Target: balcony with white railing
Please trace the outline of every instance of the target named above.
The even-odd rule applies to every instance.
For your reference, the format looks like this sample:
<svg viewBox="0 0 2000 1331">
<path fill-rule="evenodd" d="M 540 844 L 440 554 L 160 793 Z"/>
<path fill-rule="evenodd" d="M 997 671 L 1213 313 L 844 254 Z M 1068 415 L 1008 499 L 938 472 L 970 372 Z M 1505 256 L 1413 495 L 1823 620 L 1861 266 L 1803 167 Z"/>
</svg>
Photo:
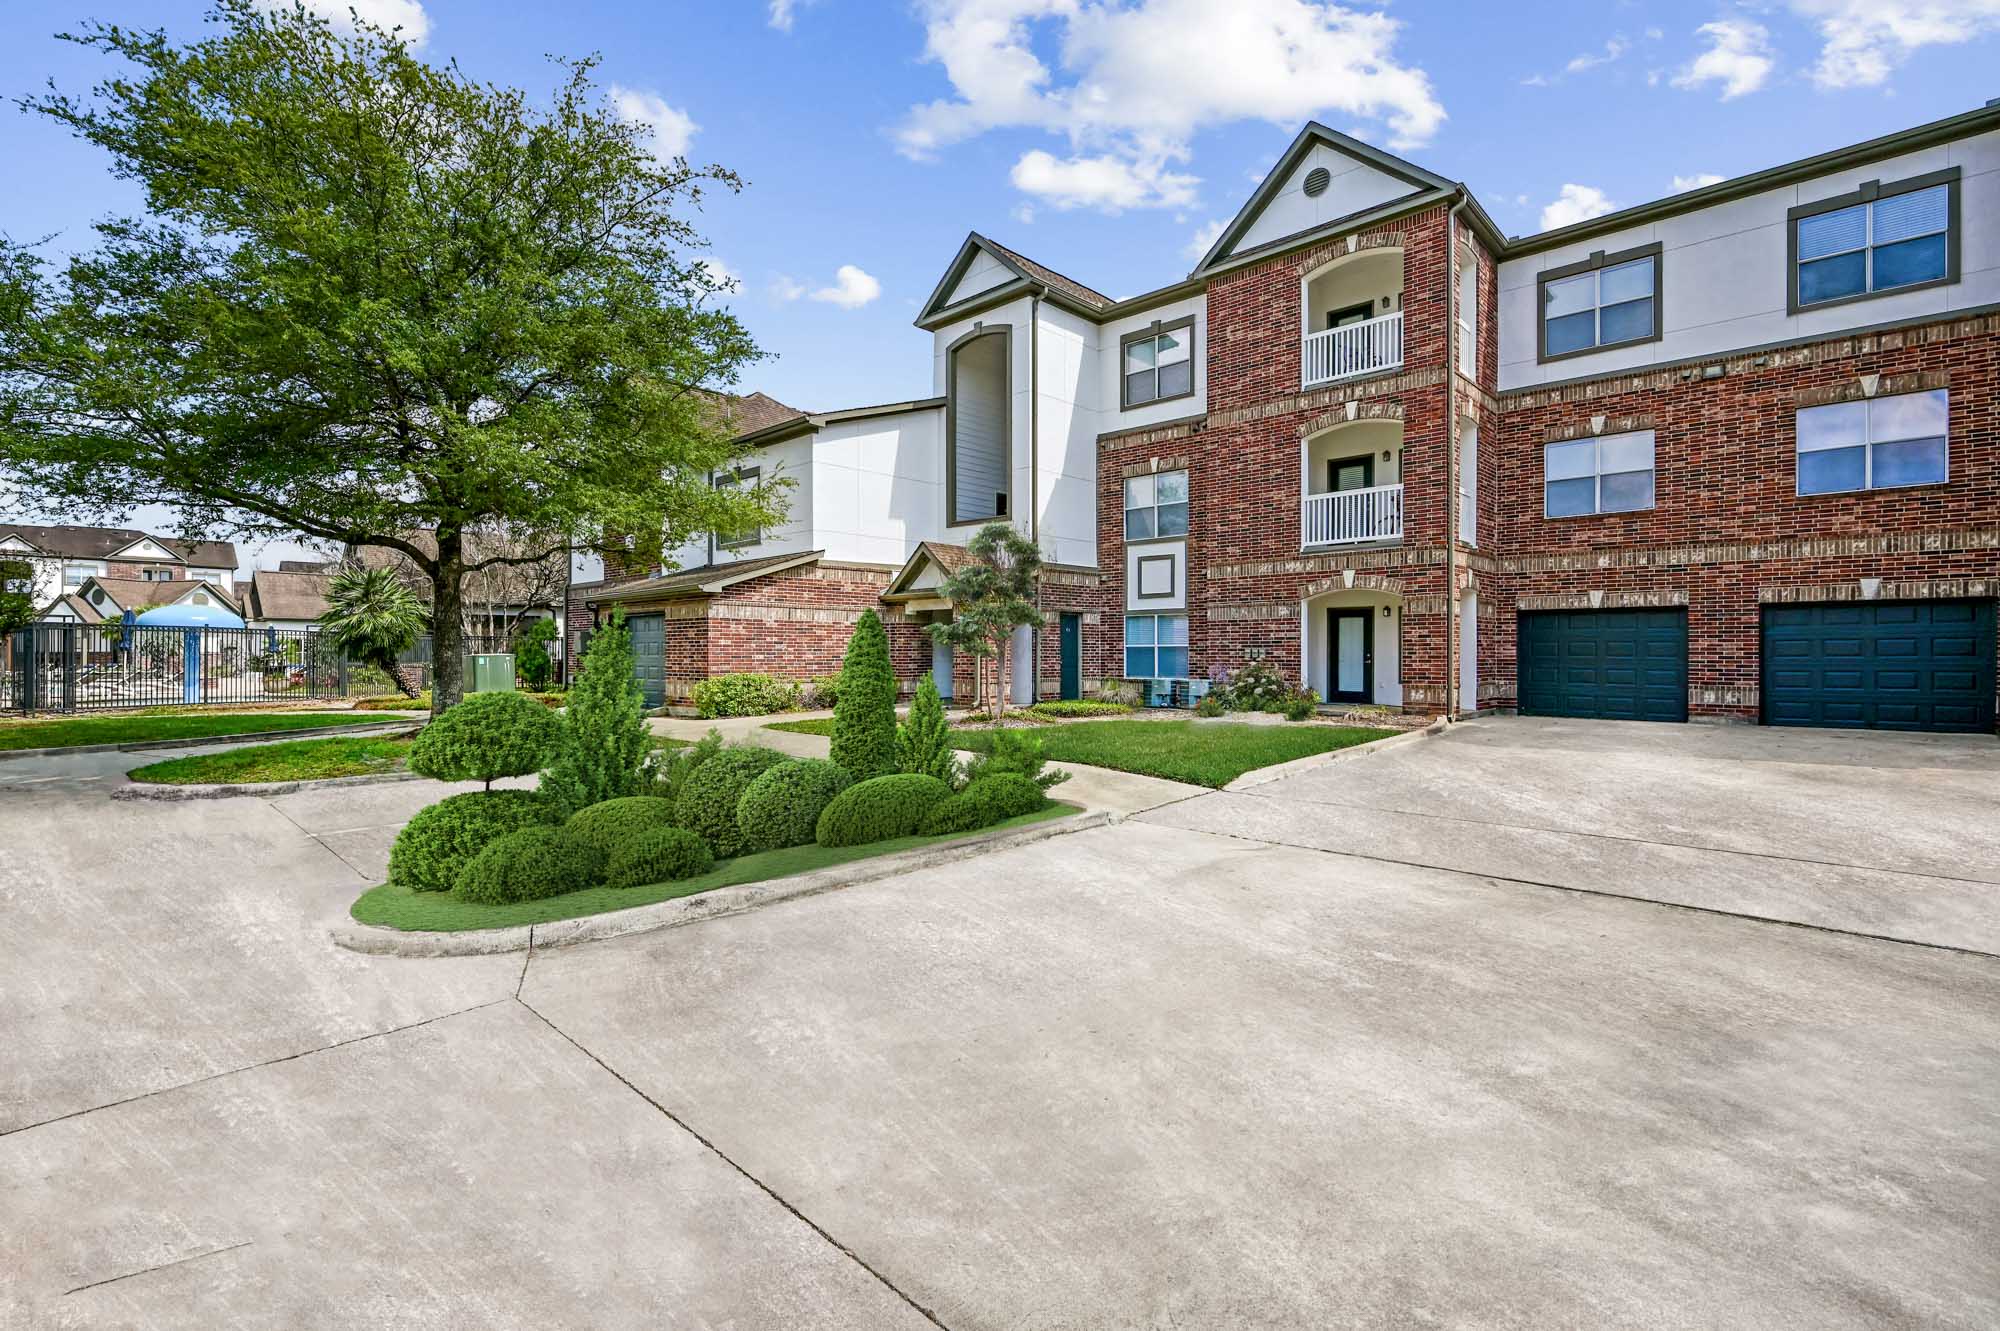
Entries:
<svg viewBox="0 0 2000 1331">
<path fill-rule="evenodd" d="M 1403 364 L 1403 312 L 1397 311 L 1370 319 L 1305 334 L 1302 340 L 1302 388 L 1309 388 L 1346 379 L 1398 369 Z"/>
<path fill-rule="evenodd" d="M 1403 531 L 1403 486 L 1399 483 L 1304 496 L 1301 507 L 1302 547 L 1401 542 Z"/>
</svg>

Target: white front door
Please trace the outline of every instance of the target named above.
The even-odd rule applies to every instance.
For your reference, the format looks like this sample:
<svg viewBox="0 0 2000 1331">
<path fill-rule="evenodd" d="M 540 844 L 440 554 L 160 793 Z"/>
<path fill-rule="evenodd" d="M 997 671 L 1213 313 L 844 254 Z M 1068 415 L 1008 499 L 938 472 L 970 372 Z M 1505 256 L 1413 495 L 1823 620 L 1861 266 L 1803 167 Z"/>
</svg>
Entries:
<svg viewBox="0 0 2000 1331">
<path fill-rule="evenodd" d="M 950 700 L 953 696 L 953 682 L 952 678 L 953 656 L 952 648 L 946 644 L 933 642 L 931 671 L 934 683 L 943 699 Z"/>
</svg>

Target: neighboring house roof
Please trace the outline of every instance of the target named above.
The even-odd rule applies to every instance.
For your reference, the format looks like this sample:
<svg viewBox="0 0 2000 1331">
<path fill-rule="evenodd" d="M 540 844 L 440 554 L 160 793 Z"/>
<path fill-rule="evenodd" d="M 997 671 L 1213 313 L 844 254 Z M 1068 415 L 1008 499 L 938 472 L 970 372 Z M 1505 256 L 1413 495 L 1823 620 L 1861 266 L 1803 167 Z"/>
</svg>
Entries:
<svg viewBox="0 0 2000 1331">
<path fill-rule="evenodd" d="M 103 590 L 114 606 L 99 608 L 99 613 L 109 618 L 109 609 L 138 611 L 179 602 L 197 591 L 206 591 L 231 610 L 240 612 L 240 605 L 228 591 L 212 583 L 197 579 L 151 580 L 93 576 L 85 580 L 75 593 L 87 601 L 89 588 L 95 587 Z"/>
<path fill-rule="evenodd" d="M 282 573 L 328 573 L 337 566 L 337 561 L 325 560 L 280 560 L 278 571 Z"/>
<path fill-rule="evenodd" d="M 244 598 L 246 617 L 261 620 L 316 620 L 328 610 L 327 589 L 331 575 L 321 572 L 297 572 L 258 570 L 253 575 Z"/>
<path fill-rule="evenodd" d="M 647 600 L 713 594 L 733 585 L 760 577 L 817 562 L 825 552 L 816 550 L 709 565 L 641 578 L 605 582 L 589 599 L 593 603 L 607 603 L 631 600 Z"/>
<path fill-rule="evenodd" d="M 787 405 L 761 392 L 755 392 L 745 395 L 715 393 L 707 395 L 712 409 L 720 421 L 729 428 L 733 438 L 748 435 L 809 415 L 804 410 Z"/>
<path fill-rule="evenodd" d="M 0 540 L 11 534 L 48 556 L 99 560 L 108 559 L 136 543 L 150 539 L 183 563 L 204 567 L 235 569 L 238 561 L 235 544 L 225 541 L 188 541 L 156 536 L 137 530 L 71 526 L 0 523 Z"/>
<path fill-rule="evenodd" d="M 105 616 L 75 593 L 67 593 L 58 597 L 41 611 L 41 618 L 47 618 L 56 612 L 59 607 L 72 613 L 85 624 L 94 624 L 104 620 Z"/>
</svg>

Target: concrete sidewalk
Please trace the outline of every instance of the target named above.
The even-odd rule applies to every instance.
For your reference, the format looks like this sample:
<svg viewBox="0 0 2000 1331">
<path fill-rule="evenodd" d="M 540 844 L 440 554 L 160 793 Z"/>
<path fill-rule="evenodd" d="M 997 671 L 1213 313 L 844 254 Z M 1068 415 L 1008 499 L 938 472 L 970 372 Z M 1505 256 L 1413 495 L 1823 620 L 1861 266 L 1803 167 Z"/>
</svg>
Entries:
<svg viewBox="0 0 2000 1331">
<path fill-rule="evenodd" d="M 1210 793 L 1205 787 L 1074 763 L 1050 762 L 1049 767 L 1067 772 L 1071 778 L 1051 791 L 1051 796 L 1120 818 Z M 706 720 L 655 717 L 649 722 L 654 734 L 695 742 L 714 729 L 726 742 L 760 745 L 799 757 L 826 758 L 830 749 L 829 737 L 770 729 L 770 723 L 830 717 L 832 712 L 811 712 L 759 717 Z"/>
</svg>

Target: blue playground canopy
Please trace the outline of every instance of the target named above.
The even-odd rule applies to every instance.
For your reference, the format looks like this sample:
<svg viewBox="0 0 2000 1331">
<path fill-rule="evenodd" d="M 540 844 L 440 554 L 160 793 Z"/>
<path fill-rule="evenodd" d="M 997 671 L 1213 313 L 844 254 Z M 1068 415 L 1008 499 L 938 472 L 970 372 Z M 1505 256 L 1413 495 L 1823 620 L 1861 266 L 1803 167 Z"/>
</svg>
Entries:
<svg viewBox="0 0 2000 1331">
<path fill-rule="evenodd" d="M 246 626 L 241 618 L 220 604 L 197 605 L 189 602 L 155 607 L 141 612 L 137 617 L 138 624 L 147 627 L 180 627 L 242 629 Z"/>
</svg>

